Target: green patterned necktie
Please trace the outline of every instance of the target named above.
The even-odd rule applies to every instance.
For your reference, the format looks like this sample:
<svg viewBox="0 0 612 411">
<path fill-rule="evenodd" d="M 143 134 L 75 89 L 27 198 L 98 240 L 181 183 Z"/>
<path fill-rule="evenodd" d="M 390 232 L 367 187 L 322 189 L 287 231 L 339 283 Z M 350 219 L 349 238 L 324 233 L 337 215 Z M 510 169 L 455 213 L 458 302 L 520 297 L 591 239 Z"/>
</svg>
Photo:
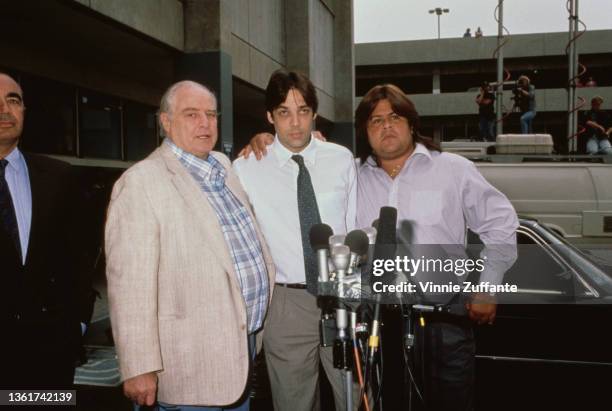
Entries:
<svg viewBox="0 0 612 411">
<path fill-rule="evenodd" d="M 292 158 L 299 166 L 299 171 L 297 181 L 297 197 L 304 261 L 306 281 L 308 291 L 314 295 L 317 295 L 318 283 L 318 268 L 316 255 L 310 244 L 309 233 L 312 226 L 321 223 L 321 219 L 310 175 L 304 163 L 304 158 L 300 155 L 293 155 Z"/>
</svg>

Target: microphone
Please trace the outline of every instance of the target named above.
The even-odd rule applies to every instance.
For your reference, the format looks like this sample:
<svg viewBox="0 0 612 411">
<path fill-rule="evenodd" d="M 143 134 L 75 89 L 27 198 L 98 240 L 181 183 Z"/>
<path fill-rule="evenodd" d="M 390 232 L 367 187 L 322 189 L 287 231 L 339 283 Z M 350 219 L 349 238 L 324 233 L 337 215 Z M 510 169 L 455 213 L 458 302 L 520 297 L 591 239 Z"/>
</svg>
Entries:
<svg viewBox="0 0 612 411">
<path fill-rule="evenodd" d="M 337 234 L 339 235 L 333 235 L 329 237 L 329 245 L 332 249 L 335 246 L 345 245 L 345 241 L 346 235 L 342 234 Z"/>
<path fill-rule="evenodd" d="M 334 246 L 331 251 L 331 258 L 336 272 L 337 280 L 339 284 L 338 291 L 338 298 L 342 299 L 344 296 L 342 281 L 346 277 L 346 272 L 349 266 L 351 252 L 349 247 L 344 245 L 337 246 Z M 336 322 L 340 337 L 345 337 L 346 328 L 348 325 L 348 319 L 346 309 L 342 308 L 336 308 Z"/>
<path fill-rule="evenodd" d="M 366 259 L 363 264 L 361 271 L 361 284 L 366 284 L 369 279 L 368 275 L 372 272 L 373 266 L 374 251 L 374 247 L 376 242 L 377 233 L 377 229 L 373 227 L 366 227 L 361 230 L 366 234 L 368 241 L 367 254 Z"/>
<path fill-rule="evenodd" d="M 330 251 L 329 240 L 333 235 L 333 230 L 328 224 L 316 224 L 311 227 L 309 234 L 310 243 L 313 250 L 316 251 L 319 277 L 318 278 L 318 305 L 322 311 L 321 319 L 319 325 L 320 339 L 320 343 L 323 347 L 333 345 L 335 329 L 336 330 L 334 318 L 332 316 L 333 304 L 333 300 L 329 295 L 329 287 L 331 283 L 329 280 L 329 273 L 335 268 L 330 265 L 329 256 Z"/>
<path fill-rule="evenodd" d="M 310 243 L 313 250 L 316 251 L 319 276 L 319 282 L 325 282 L 329 281 L 328 257 L 329 257 L 329 240 L 333 235 L 333 230 L 328 224 L 316 224 L 311 227 L 311 229 L 309 233 Z"/>
<path fill-rule="evenodd" d="M 331 249 L 331 259 L 336 271 L 338 281 L 342 280 L 346 275 L 347 269 L 348 269 L 351 257 L 351 252 L 349 247 L 343 244 L 341 245 L 333 246 Z"/>
<path fill-rule="evenodd" d="M 397 209 L 393 207 L 381 207 L 380 212 L 380 216 L 378 220 L 376 237 L 374 251 L 374 259 L 377 260 L 381 259 L 386 260 L 395 258 L 395 246 L 397 242 L 396 238 L 397 234 L 396 228 L 397 220 Z"/>
<path fill-rule="evenodd" d="M 376 240 L 377 233 L 377 229 L 373 227 L 366 227 L 362 229 L 366 234 L 368 238 L 368 244 L 367 263 L 366 267 L 368 268 L 366 272 L 369 272 L 371 269 L 370 265 L 372 264 L 374 253 L 374 247 Z"/>
<path fill-rule="evenodd" d="M 352 376 L 348 368 L 350 363 L 350 351 L 348 327 L 349 325 L 349 318 L 347 310 L 343 304 L 338 304 L 336 310 L 336 317 L 337 337 L 334 342 L 333 353 L 333 359 L 334 367 L 340 369 L 345 370 L 349 373 L 348 376 Z M 345 295 L 342 281 L 345 277 L 351 258 L 351 252 L 349 247 L 345 245 L 333 246 L 331 252 L 331 258 L 336 272 L 336 276 L 338 283 L 338 297 L 341 301 Z"/>
<path fill-rule="evenodd" d="M 350 252 L 350 258 L 348 271 L 352 273 L 353 271 L 359 264 L 363 255 L 367 254 L 368 250 L 368 246 L 369 242 L 367 234 L 361 230 L 354 230 L 347 234 L 345 241 L 345 245 L 349 246 Z"/>
<path fill-rule="evenodd" d="M 374 227 L 367 227 L 360 229 L 367 235 L 368 239 L 368 243 L 371 245 L 374 245 L 376 240 L 377 233 L 377 229 Z"/>
<path fill-rule="evenodd" d="M 371 227 L 373 228 L 377 230 L 378 230 L 379 226 L 379 223 L 380 219 L 376 219 L 372 222 Z"/>
<path fill-rule="evenodd" d="M 329 239 L 329 245 L 330 249 L 336 246 L 344 245 L 346 235 L 342 234 L 337 234 L 339 235 L 332 235 Z M 334 273 L 335 269 L 335 268 L 331 259 L 329 261 L 329 271 Z"/>
<path fill-rule="evenodd" d="M 374 250 L 374 256 L 372 262 L 376 260 L 383 260 L 394 259 L 395 255 L 397 215 L 397 209 L 392 207 L 381 207 L 379 216 L 376 239 Z M 377 294 L 372 323 L 372 330 L 369 342 L 370 354 L 368 360 L 370 367 L 374 364 L 374 356 L 379 346 L 380 309 L 381 294 Z M 372 279 L 372 273 L 370 273 L 370 279 Z"/>
</svg>

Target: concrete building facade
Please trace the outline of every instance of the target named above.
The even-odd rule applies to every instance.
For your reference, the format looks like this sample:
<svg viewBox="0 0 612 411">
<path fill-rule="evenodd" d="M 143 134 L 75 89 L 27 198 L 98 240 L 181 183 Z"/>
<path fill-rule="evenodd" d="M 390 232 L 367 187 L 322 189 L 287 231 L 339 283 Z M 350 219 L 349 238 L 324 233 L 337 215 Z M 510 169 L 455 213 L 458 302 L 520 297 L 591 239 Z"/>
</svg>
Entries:
<svg viewBox="0 0 612 411">
<path fill-rule="evenodd" d="M 161 96 L 168 86 L 177 80 L 190 79 L 209 85 L 217 95 L 221 113 L 219 140 L 216 149 L 234 156 L 256 132 L 272 130 L 265 117 L 264 90 L 271 72 L 282 67 L 307 73 L 316 86 L 320 102 L 317 125 L 331 140 L 354 148 L 352 116 L 354 96 L 354 78 L 352 2 L 348 0 L 23 0 L 3 1 L 0 16 L 0 71 L 12 75 L 23 87 L 26 110 L 24 133 L 19 147 L 23 150 L 53 156 L 76 166 L 79 187 L 86 201 L 78 207 L 87 237 L 80 245 L 101 279 L 105 276 L 101 244 L 107 204 L 113 184 L 127 167 L 151 153 L 161 142 L 156 114 Z"/>
<path fill-rule="evenodd" d="M 451 141 L 455 139 L 472 139 L 478 135 L 478 119 L 475 98 L 482 81 L 496 82 L 496 61 L 493 54 L 497 46 L 497 39 L 494 35 L 478 38 L 461 38 L 357 44 L 355 48 L 357 101 L 373 85 L 386 82 L 396 84 L 409 94 L 415 103 L 421 116 L 425 134 L 432 136 L 441 141 Z M 568 59 L 565 52 L 568 41 L 568 33 L 545 33 L 541 34 L 511 35 L 503 50 L 505 67 L 512 81 L 516 81 L 520 75 L 527 74 L 536 88 L 537 117 L 534 121 L 535 131 L 549 133 L 554 136 L 556 152 L 567 152 L 567 107 Z M 586 70 L 582 77 L 584 82 L 591 76 L 597 83 L 597 87 L 577 88 L 577 95 L 585 100 L 586 104 L 581 110 L 588 109 L 590 100 L 594 95 L 600 95 L 605 99 L 604 108 L 612 109 L 612 30 L 586 31 L 578 40 L 579 60 Z M 519 132 L 518 113 L 512 113 L 503 121 L 504 132 Z M 504 92 L 504 105 L 509 112 L 513 104 L 511 85 L 507 85 Z"/>
<path fill-rule="evenodd" d="M 282 67 L 301 71 L 309 75 L 317 89 L 320 101 L 318 125 L 334 140 L 352 149 L 354 141 L 351 123 L 354 97 L 353 14 L 351 0 L 50 0 L 44 1 L 26 0 L 18 2 L 4 2 L 0 20 L 0 30 L 3 40 L 0 44 L 0 69 L 16 77 L 24 89 L 27 110 L 26 125 L 22 145 L 24 149 L 57 156 L 78 165 L 123 168 L 144 157 L 160 143 L 160 136 L 155 115 L 162 92 L 174 81 L 192 79 L 210 86 L 218 96 L 221 114 L 218 149 L 232 155 L 244 146 L 253 133 L 270 129 L 265 119 L 264 90 L 271 72 Z"/>
</svg>

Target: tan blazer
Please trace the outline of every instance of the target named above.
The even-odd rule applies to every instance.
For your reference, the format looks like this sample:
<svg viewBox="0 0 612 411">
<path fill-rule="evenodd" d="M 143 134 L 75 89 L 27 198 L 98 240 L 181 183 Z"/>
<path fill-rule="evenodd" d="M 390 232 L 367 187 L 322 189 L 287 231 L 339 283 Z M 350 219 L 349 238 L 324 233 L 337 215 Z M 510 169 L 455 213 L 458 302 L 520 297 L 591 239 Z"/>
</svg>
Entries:
<svg viewBox="0 0 612 411">
<path fill-rule="evenodd" d="M 172 404 L 221 406 L 235 402 L 243 392 L 246 384 L 249 364 L 245 305 L 233 264 L 216 215 L 202 190 L 165 143 L 146 159 L 136 164 L 124 173 L 114 186 L 107 218 L 105 233 L 109 303 L 112 326 L 123 380 L 148 372 L 159 372 L 158 400 Z M 264 253 L 272 293 L 275 272 L 273 262 L 240 183 L 231 169 L 229 159 L 221 153 L 213 154 L 227 169 L 226 185 L 251 213 Z"/>
</svg>

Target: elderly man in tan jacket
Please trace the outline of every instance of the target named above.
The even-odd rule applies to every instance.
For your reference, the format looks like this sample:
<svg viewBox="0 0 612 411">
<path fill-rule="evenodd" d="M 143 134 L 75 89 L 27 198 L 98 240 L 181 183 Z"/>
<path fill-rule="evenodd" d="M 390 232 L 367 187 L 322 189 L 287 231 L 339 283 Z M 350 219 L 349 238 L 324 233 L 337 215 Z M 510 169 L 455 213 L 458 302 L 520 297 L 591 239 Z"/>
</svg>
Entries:
<svg viewBox="0 0 612 411">
<path fill-rule="evenodd" d="M 217 105 L 215 96 L 205 87 L 195 82 L 185 81 L 172 85 L 161 99 L 160 123 L 168 139 L 148 157 L 126 171 L 114 186 L 105 230 L 109 303 L 113 331 L 126 396 L 139 405 L 154 405 L 160 410 L 176 407 L 192 410 L 248 409 L 247 378 L 255 347 L 255 339 L 262 327 L 274 282 L 274 266 L 245 194 L 231 168 L 227 157 L 212 150 L 217 140 Z"/>
</svg>

